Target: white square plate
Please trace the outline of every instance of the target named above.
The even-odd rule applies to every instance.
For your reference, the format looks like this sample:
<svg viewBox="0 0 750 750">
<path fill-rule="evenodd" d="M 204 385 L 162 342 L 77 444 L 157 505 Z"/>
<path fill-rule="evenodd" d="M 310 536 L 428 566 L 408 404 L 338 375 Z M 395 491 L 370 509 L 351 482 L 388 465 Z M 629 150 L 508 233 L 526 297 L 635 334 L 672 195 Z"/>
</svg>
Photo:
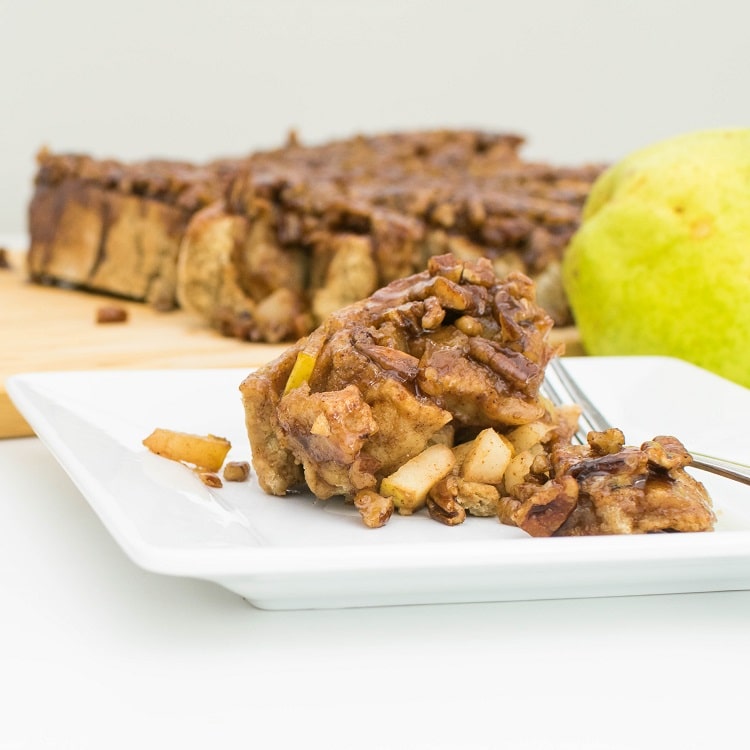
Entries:
<svg viewBox="0 0 750 750">
<path fill-rule="evenodd" d="M 6 386 L 13 401 L 98 514 L 108 530 L 135 563 L 153 572 L 211 580 L 239 594 L 257 606 L 271 609 L 463 602 L 688 592 L 750 588 L 750 487 L 695 471 L 713 497 L 719 522 L 714 533 L 536 539 L 492 519 L 470 518 L 458 527 L 445 527 L 420 513 L 410 517 L 394 516 L 383 529 L 364 528 L 355 509 L 338 500 L 320 502 L 305 494 L 281 498 L 264 495 L 254 480 L 209 490 L 185 467 L 149 453 L 140 442 L 156 427 L 224 435 L 232 441 L 231 459 L 250 459 L 238 387 L 247 370 L 185 370 L 179 371 L 66 372 L 22 374 L 10 378 Z M 630 445 L 660 434 L 673 434 L 694 450 L 747 462 L 746 428 L 750 421 L 750 391 L 683 362 L 659 357 L 566 359 L 570 370 L 613 423 L 623 428 Z"/>
</svg>

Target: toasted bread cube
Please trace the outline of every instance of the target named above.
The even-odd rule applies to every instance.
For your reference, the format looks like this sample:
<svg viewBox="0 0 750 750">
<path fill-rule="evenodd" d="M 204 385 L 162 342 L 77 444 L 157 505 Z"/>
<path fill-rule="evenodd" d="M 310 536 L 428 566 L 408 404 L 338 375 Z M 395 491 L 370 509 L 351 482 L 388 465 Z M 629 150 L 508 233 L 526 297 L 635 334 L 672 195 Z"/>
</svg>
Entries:
<svg viewBox="0 0 750 750">
<path fill-rule="evenodd" d="M 458 477 L 457 484 L 457 500 L 466 511 L 475 516 L 488 517 L 497 515 L 500 495 L 496 486 L 492 485 L 467 481 Z"/>
<path fill-rule="evenodd" d="M 474 441 L 471 449 L 462 464 L 460 474 L 466 481 L 488 484 L 498 484 L 502 481 L 507 467 L 513 455 L 513 448 L 510 442 L 491 428 L 487 428 L 478 434 Z"/>
<path fill-rule="evenodd" d="M 455 459 L 452 449 L 442 444 L 433 444 L 398 468 L 395 472 L 381 481 L 380 494 L 393 499 L 394 505 L 400 514 L 407 516 L 425 505 L 427 495 L 431 488 L 451 472 L 455 464 Z"/>
<path fill-rule="evenodd" d="M 450 423 L 445 425 L 438 430 L 430 437 L 429 442 L 431 444 L 436 444 L 438 443 L 446 445 L 449 447 L 453 446 L 455 430 L 454 426 Z"/>
</svg>

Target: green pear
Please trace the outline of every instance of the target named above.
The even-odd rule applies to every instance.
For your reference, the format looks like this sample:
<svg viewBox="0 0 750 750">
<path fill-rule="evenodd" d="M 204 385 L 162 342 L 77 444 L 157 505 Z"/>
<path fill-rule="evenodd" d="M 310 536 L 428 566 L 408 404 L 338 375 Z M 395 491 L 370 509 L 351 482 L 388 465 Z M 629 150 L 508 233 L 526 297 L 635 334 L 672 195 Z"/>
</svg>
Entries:
<svg viewBox="0 0 750 750">
<path fill-rule="evenodd" d="M 592 355 L 664 355 L 682 358 L 750 388 L 750 129 L 700 131 L 678 136 L 633 153 L 604 172 L 595 183 L 585 205 L 581 225 L 567 249 L 563 264 L 563 281 L 584 348 Z"/>
</svg>

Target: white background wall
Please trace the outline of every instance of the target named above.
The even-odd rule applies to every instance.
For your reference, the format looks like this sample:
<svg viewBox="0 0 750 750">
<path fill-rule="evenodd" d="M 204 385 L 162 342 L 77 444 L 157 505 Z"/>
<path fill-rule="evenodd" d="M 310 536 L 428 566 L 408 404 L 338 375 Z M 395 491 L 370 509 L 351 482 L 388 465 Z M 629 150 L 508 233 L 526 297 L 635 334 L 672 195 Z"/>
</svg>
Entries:
<svg viewBox="0 0 750 750">
<path fill-rule="evenodd" d="M 750 125 L 750 4 L 745 0 L 522 0 L 372 0 L 366 3 L 341 0 L 212 0 L 124 0 L 118 4 L 91 0 L 0 0 L 0 233 L 23 232 L 34 169 L 34 154 L 41 145 L 127 159 L 162 156 L 200 160 L 280 144 L 291 126 L 308 142 L 357 132 L 435 126 L 468 126 L 519 132 L 528 136 L 527 156 L 565 163 L 617 158 L 642 145 L 682 131 L 718 126 Z"/>
</svg>

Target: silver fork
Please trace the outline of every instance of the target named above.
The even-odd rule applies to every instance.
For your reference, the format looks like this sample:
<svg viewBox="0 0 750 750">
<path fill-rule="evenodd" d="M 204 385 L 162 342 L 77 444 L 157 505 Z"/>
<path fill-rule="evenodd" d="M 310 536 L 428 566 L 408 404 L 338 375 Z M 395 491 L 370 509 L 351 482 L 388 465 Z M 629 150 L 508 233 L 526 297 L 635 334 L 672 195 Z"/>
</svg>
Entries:
<svg viewBox="0 0 750 750">
<path fill-rule="evenodd" d="M 586 444 L 588 430 L 604 431 L 612 426 L 609 422 L 582 390 L 560 359 L 553 359 L 548 365 L 548 372 L 552 373 L 567 397 L 567 402 L 549 379 L 546 379 L 543 388 L 544 394 L 556 405 L 573 402 L 581 407 L 582 412 L 575 438 L 582 444 Z M 691 467 L 709 472 L 750 485 L 750 466 L 691 451 L 687 448 L 693 458 Z"/>
</svg>

